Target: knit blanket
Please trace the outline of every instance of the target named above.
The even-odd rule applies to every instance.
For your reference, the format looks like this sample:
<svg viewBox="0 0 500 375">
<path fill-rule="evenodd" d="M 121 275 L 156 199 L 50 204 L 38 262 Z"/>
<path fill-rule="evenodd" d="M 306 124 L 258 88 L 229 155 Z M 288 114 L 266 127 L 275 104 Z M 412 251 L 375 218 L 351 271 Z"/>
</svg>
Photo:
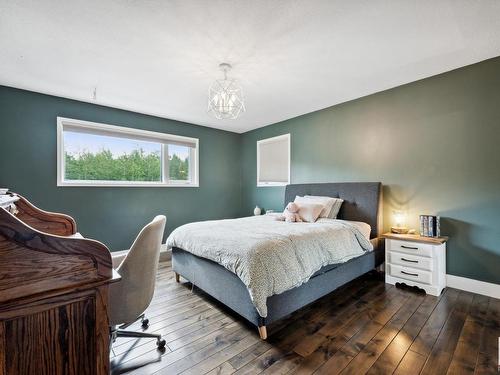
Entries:
<svg viewBox="0 0 500 375">
<path fill-rule="evenodd" d="M 372 244 L 356 227 L 347 221 L 330 219 L 320 219 L 314 223 L 289 223 L 277 220 L 273 214 L 235 219 L 197 222 L 184 225 L 174 230 L 167 239 L 167 246 L 180 248 L 193 254 L 216 262 L 237 275 L 248 289 L 252 301 L 261 317 L 267 317 L 266 299 L 272 295 L 279 294 L 303 284 L 320 269 L 325 265 L 342 263 L 374 249 Z"/>
</svg>

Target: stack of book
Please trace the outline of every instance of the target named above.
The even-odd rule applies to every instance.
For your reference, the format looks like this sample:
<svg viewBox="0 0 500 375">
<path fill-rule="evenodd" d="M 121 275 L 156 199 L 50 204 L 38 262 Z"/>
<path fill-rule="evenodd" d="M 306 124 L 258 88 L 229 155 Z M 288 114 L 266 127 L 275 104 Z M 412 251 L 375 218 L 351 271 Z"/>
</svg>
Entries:
<svg viewBox="0 0 500 375">
<path fill-rule="evenodd" d="M 427 237 L 440 237 L 440 216 L 426 215 L 420 215 L 420 235 Z"/>
</svg>

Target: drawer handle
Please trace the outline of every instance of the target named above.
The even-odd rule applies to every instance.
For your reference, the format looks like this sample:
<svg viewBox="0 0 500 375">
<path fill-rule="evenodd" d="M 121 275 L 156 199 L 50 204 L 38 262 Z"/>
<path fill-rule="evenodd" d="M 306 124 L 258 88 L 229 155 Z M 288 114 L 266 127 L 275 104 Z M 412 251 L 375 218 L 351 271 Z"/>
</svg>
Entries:
<svg viewBox="0 0 500 375">
<path fill-rule="evenodd" d="M 401 244 L 401 248 L 407 249 L 418 250 L 418 247 L 413 247 L 402 245 Z"/>
<path fill-rule="evenodd" d="M 402 271 L 400 272 L 407 275 L 415 276 L 417 277 L 419 276 L 418 274 Z"/>
<path fill-rule="evenodd" d="M 414 263 L 418 263 L 418 260 L 412 260 L 404 258 L 400 258 L 402 261 Z"/>
</svg>

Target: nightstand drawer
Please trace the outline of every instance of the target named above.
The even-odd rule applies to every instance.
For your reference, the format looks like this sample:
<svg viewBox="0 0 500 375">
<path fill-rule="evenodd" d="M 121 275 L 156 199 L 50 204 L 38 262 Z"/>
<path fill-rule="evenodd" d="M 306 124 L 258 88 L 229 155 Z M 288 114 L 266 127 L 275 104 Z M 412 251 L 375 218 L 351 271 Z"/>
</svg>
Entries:
<svg viewBox="0 0 500 375">
<path fill-rule="evenodd" d="M 391 276 L 395 277 L 409 280 L 425 284 L 432 284 L 432 272 L 407 267 L 391 264 L 389 264 L 390 269 L 389 271 Z"/>
<path fill-rule="evenodd" d="M 392 251 L 390 251 L 388 255 L 388 261 L 393 264 L 409 267 L 417 268 L 432 271 L 433 269 L 433 259 L 431 258 L 419 256 Z"/>
<path fill-rule="evenodd" d="M 433 247 L 432 245 L 415 242 L 395 240 L 388 240 L 389 245 L 389 249 L 387 250 L 400 252 L 414 255 L 419 256 L 432 257 L 433 251 Z"/>
</svg>

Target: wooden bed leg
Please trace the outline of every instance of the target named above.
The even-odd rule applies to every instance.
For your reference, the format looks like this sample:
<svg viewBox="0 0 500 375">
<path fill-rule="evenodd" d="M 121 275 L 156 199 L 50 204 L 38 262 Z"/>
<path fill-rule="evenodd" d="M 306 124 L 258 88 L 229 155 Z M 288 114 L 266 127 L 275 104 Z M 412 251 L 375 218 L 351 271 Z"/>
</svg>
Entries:
<svg viewBox="0 0 500 375">
<path fill-rule="evenodd" d="M 177 283 L 180 283 L 180 274 L 179 274 L 176 272 L 174 272 L 175 276 L 175 279 Z"/>
<path fill-rule="evenodd" d="M 267 330 L 266 326 L 259 326 L 258 329 L 260 337 L 262 340 L 266 340 L 267 338 Z"/>
</svg>

